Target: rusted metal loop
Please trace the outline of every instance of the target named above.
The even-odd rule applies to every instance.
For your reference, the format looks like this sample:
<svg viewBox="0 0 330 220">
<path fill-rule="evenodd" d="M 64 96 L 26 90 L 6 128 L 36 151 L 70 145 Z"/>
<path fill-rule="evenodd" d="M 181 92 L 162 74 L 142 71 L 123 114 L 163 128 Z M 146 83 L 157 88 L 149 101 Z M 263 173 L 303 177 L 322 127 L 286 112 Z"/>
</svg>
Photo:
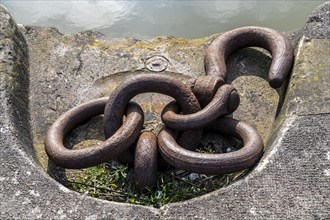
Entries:
<svg viewBox="0 0 330 220">
<path fill-rule="evenodd" d="M 256 130 L 247 124 L 234 119 L 224 117 L 226 118 L 219 118 L 210 125 L 207 128 L 220 133 L 234 136 L 242 140 L 245 145 L 237 151 L 221 154 L 209 154 L 190 151 L 183 148 L 178 145 L 173 137 L 173 131 L 168 128 L 162 130 L 158 136 L 158 143 L 160 152 L 162 156 L 168 163 L 177 168 L 192 172 L 217 175 L 239 171 L 253 166 L 260 158 L 263 152 L 263 143 L 261 138 Z"/>
<path fill-rule="evenodd" d="M 124 82 L 113 91 L 110 95 L 105 108 L 104 119 L 104 132 L 106 137 L 113 135 L 116 130 L 121 126 L 125 107 L 130 100 L 135 96 L 142 93 L 155 92 L 173 97 L 178 103 L 184 114 L 188 114 L 196 112 L 201 109 L 197 99 L 191 90 L 189 86 L 185 84 L 176 78 L 169 76 L 171 73 L 166 71 L 161 74 L 140 73 L 140 74 L 133 77 Z M 179 138 L 180 143 L 185 146 L 197 145 L 201 139 L 202 135 L 202 129 L 198 130 L 183 132 Z"/>
<path fill-rule="evenodd" d="M 89 147 L 84 149 L 74 150 L 67 149 L 63 144 L 64 137 L 77 125 L 90 118 L 97 115 L 103 114 L 105 105 L 108 98 L 101 98 L 85 103 L 71 109 L 60 116 L 50 127 L 47 132 L 45 143 L 45 149 L 49 157 L 53 162 L 62 167 L 75 169 L 91 167 L 110 160 L 114 158 L 121 153 L 126 150 L 132 145 L 139 135 L 143 127 L 144 118 L 142 108 L 135 103 L 131 102 L 127 105 L 126 114 L 126 119 L 123 125 L 110 137 L 99 145 Z"/>
<path fill-rule="evenodd" d="M 286 37 L 282 34 L 272 29 L 268 28 L 252 26 L 238 28 L 227 32 L 226 32 L 215 39 L 207 49 L 204 62 L 207 75 L 212 75 L 220 77 L 225 81 L 227 75 L 226 60 L 229 55 L 241 48 L 254 46 L 261 47 L 269 51 L 272 56 L 272 62 L 268 74 L 268 80 L 271 87 L 276 88 L 280 87 L 283 83 L 292 67 L 294 54 L 292 46 Z"/>
<path fill-rule="evenodd" d="M 156 186 L 157 179 L 158 159 L 157 160 L 158 154 L 158 150 L 157 137 L 151 132 L 143 132 L 138 139 L 136 146 L 135 152 L 134 163 L 134 172 L 135 188 L 139 191 L 144 191 L 148 188 L 152 188 Z"/>
<path fill-rule="evenodd" d="M 194 79 L 189 80 L 190 85 L 191 83 L 191 88 L 193 92 L 198 100 L 202 108 L 204 108 L 213 98 L 220 86 L 224 85 L 223 81 L 218 77 L 214 76 L 210 76 L 204 75 L 205 76 L 200 76 Z"/>
<path fill-rule="evenodd" d="M 239 105 L 239 96 L 236 90 L 233 86 L 225 84 L 219 88 L 210 103 L 200 111 L 191 114 L 187 114 L 183 115 L 175 113 L 177 108 L 174 108 L 175 102 L 171 102 L 165 106 L 162 112 L 162 120 L 164 124 L 170 128 L 177 130 L 185 130 L 202 128 L 210 123 L 220 116 L 228 115 L 235 111 Z"/>
</svg>

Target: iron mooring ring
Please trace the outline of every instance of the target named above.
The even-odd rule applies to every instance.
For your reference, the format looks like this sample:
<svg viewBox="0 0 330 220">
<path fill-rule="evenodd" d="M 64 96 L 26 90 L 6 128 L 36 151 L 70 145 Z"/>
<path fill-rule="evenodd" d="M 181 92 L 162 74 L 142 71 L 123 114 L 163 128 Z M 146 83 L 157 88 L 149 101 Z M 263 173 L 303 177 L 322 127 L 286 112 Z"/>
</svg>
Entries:
<svg viewBox="0 0 330 220">
<path fill-rule="evenodd" d="M 162 120 L 165 125 L 175 130 L 185 130 L 202 128 L 204 127 L 219 117 L 233 113 L 237 109 L 239 105 L 239 96 L 236 90 L 233 86 L 225 84 L 219 88 L 211 101 L 201 110 L 195 113 L 181 115 L 176 113 L 173 109 L 173 102 L 171 102 L 165 106 L 162 112 Z"/>
<path fill-rule="evenodd" d="M 151 92 L 155 92 L 173 97 L 178 103 L 184 114 L 188 114 L 197 112 L 201 110 L 200 104 L 189 86 L 173 77 L 169 76 L 172 72 L 163 72 L 163 74 L 157 74 L 143 73 L 142 73 L 127 80 L 117 87 L 110 95 L 104 110 L 104 132 L 106 137 L 111 137 L 121 125 L 125 107 L 130 100 L 135 96 L 142 93 Z M 184 147 L 191 149 L 197 147 L 202 137 L 202 129 L 186 130 L 179 136 L 178 142 Z"/>
<path fill-rule="evenodd" d="M 230 54 L 242 48 L 254 46 L 263 48 L 269 51 L 272 56 L 272 62 L 268 74 L 268 80 L 271 87 L 278 88 L 282 85 L 291 69 L 293 62 L 294 55 L 292 46 L 287 38 L 279 32 L 269 28 L 250 26 L 239 28 L 223 33 L 212 42 L 206 51 L 204 63 L 206 72 L 207 75 L 218 76 L 225 82 L 227 75 L 226 60 Z"/>
<path fill-rule="evenodd" d="M 114 158 L 121 153 L 129 148 L 135 141 L 140 134 L 143 126 L 144 118 L 143 112 L 140 106 L 134 102 L 130 102 L 127 106 L 125 115 L 127 116 L 123 125 L 112 135 L 99 145 L 92 146 L 84 149 L 74 150 L 67 149 L 63 144 L 64 137 L 77 125 L 90 118 L 97 115 L 103 114 L 105 105 L 108 99 L 107 97 L 101 98 L 85 103 L 71 109 L 60 116 L 50 127 L 47 132 L 45 143 L 45 150 L 51 160 L 56 164 L 62 167 L 76 169 L 91 167 L 108 161 Z"/>
<path fill-rule="evenodd" d="M 183 148 L 177 144 L 174 137 L 173 130 L 166 128 L 162 130 L 158 136 L 158 143 L 160 152 L 163 158 L 170 164 L 176 168 L 192 172 L 198 173 L 218 175 L 237 171 L 252 167 L 260 158 L 263 153 L 263 143 L 261 137 L 255 129 L 247 124 L 231 118 L 219 118 L 206 127 L 209 129 L 221 133 L 233 136 L 243 141 L 244 145 L 241 149 L 233 152 L 222 154 L 210 154 L 191 151 Z"/>
<path fill-rule="evenodd" d="M 158 159 L 158 151 L 157 136 L 151 132 L 145 131 L 147 132 L 142 132 L 137 142 L 135 150 L 134 165 L 134 173 L 135 187 L 138 191 L 142 191 L 149 187 L 150 188 L 154 187 L 157 181 Z"/>
</svg>

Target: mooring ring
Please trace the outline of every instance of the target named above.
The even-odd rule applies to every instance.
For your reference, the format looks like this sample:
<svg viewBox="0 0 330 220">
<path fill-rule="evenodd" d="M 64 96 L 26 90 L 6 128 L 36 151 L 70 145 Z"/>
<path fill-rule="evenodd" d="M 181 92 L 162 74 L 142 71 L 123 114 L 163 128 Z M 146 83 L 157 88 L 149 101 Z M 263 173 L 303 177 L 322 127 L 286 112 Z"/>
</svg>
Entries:
<svg viewBox="0 0 330 220">
<path fill-rule="evenodd" d="M 94 116 L 103 114 L 105 105 L 108 98 L 100 98 L 77 106 L 62 114 L 50 127 L 47 132 L 45 143 L 45 149 L 49 157 L 53 162 L 62 167 L 75 169 L 91 167 L 103 163 L 112 159 L 130 147 L 135 141 L 139 135 L 143 127 L 144 117 L 142 109 L 138 104 L 131 102 L 127 105 L 126 114 L 126 119 L 123 124 L 114 134 L 99 145 L 92 146 L 84 149 L 72 150 L 65 148 L 63 141 L 64 137 L 75 127 L 80 123 Z"/>
<path fill-rule="evenodd" d="M 150 132 L 147 131 L 142 133 L 138 139 L 135 150 L 134 165 L 134 172 L 135 188 L 139 191 L 145 191 L 148 187 L 152 188 L 156 186 L 157 179 L 158 161 L 158 151 L 157 136 Z"/>
<path fill-rule="evenodd" d="M 187 114 L 182 115 L 175 112 L 174 102 L 171 102 L 165 106 L 162 112 L 162 120 L 165 125 L 172 129 L 177 130 L 181 130 L 197 129 L 202 128 L 209 124 L 216 119 L 221 116 L 230 114 L 236 110 L 239 105 L 239 96 L 235 88 L 231 85 L 225 84 L 218 89 L 213 98 L 203 109 L 195 113 Z"/>
<path fill-rule="evenodd" d="M 155 92 L 173 97 L 178 103 L 184 114 L 194 113 L 201 110 L 199 103 L 197 99 L 189 86 L 176 78 L 169 76 L 174 73 L 164 71 L 162 74 L 141 73 L 127 80 L 117 87 L 110 95 L 104 111 L 104 132 L 106 137 L 113 135 L 116 130 L 121 126 L 125 107 L 130 100 L 135 96 L 142 93 Z M 202 129 L 183 131 L 178 140 L 183 146 L 189 148 L 196 145 L 196 147 L 202 136 Z"/>
<path fill-rule="evenodd" d="M 211 154 L 195 152 L 187 150 L 178 145 L 175 140 L 173 135 L 173 131 L 167 128 L 161 131 L 158 137 L 158 143 L 160 152 L 163 158 L 170 164 L 176 168 L 192 172 L 198 173 L 218 175 L 227 173 L 231 173 L 251 167 L 259 160 L 263 152 L 263 143 L 261 137 L 255 129 L 247 124 L 231 118 L 219 118 L 206 128 L 217 132 L 234 136 L 242 140 L 244 144 L 242 148 L 236 151 L 222 154 Z"/>
<path fill-rule="evenodd" d="M 254 46 L 263 48 L 269 51 L 272 56 L 272 62 L 268 74 L 268 80 L 271 87 L 276 88 L 280 87 L 282 85 L 291 69 L 293 62 L 294 55 L 292 46 L 288 39 L 281 33 L 272 29 L 268 28 L 253 26 L 247 26 L 228 31 L 222 34 L 214 40 L 206 50 L 205 59 L 204 61 L 205 65 L 206 74 L 220 77 L 224 83 L 227 76 L 226 60 L 229 55 L 238 50 L 245 47 L 250 47 Z"/>
</svg>

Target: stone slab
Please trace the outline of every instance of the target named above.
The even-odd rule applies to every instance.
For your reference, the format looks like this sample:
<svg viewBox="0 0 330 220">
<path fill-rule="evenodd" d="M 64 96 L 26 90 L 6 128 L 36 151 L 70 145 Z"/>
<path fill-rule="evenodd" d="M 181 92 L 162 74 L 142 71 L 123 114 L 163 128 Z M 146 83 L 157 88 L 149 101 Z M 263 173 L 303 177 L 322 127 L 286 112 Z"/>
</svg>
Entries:
<svg viewBox="0 0 330 220">
<path fill-rule="evenodd" d="M 286 109 L 286 115 L 301 115 L 321 113 L 325 113 L 329 112 L 330 100 L 330 59 L 330 39 L 307 39 L 304 35 L 301 39 L 298 48 L 298 52 L 296 56 L 295 63 L 292 74 L 286 97 L 287 100 L 284 109 Z M 321 56 L 317 54 L 323 54 Z"/>
<path fill-rule="evenodd" d="M 308 19 L 304 28 L 302 29 L 306 37 L 312 39 L 312 38 L 317 39 L 329 39 L 330 37 L 330 2 L 328 1 L 316 8 L 311 14 Z"/>
</svg>

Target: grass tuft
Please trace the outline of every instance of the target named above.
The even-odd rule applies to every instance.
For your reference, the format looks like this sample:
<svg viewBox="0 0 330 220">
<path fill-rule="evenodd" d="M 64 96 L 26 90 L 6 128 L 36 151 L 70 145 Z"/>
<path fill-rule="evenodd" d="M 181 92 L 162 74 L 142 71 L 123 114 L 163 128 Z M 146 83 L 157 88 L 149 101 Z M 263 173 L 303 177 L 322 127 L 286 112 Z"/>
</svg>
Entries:
<svg viewBox="0 0 330 220">
<path fill-rule="evenodd" d="M 159 174 L 156 189 L 149 189 L 144 193 L 139 192 L 134 189 L 133 170 L 127 166 L 118 163 L 114 161 L 110 163 L 106 163 L 93 167 L 82 170 L 79 174 L 76 174 L 66 181 L 66 185 L 73 190 L 82 193 L 86 193 L 90 196 L 106 200 L 151 206 L 158 208 L 166 204 L 174 202 L 178 202 L 193 198 L 213 191 L 225 186 L 246 174 L 247 170 L 231 174 L 222 175 L 220 176 L 191 173 L 175 169 L 169 170 Z"/>
</svg>

